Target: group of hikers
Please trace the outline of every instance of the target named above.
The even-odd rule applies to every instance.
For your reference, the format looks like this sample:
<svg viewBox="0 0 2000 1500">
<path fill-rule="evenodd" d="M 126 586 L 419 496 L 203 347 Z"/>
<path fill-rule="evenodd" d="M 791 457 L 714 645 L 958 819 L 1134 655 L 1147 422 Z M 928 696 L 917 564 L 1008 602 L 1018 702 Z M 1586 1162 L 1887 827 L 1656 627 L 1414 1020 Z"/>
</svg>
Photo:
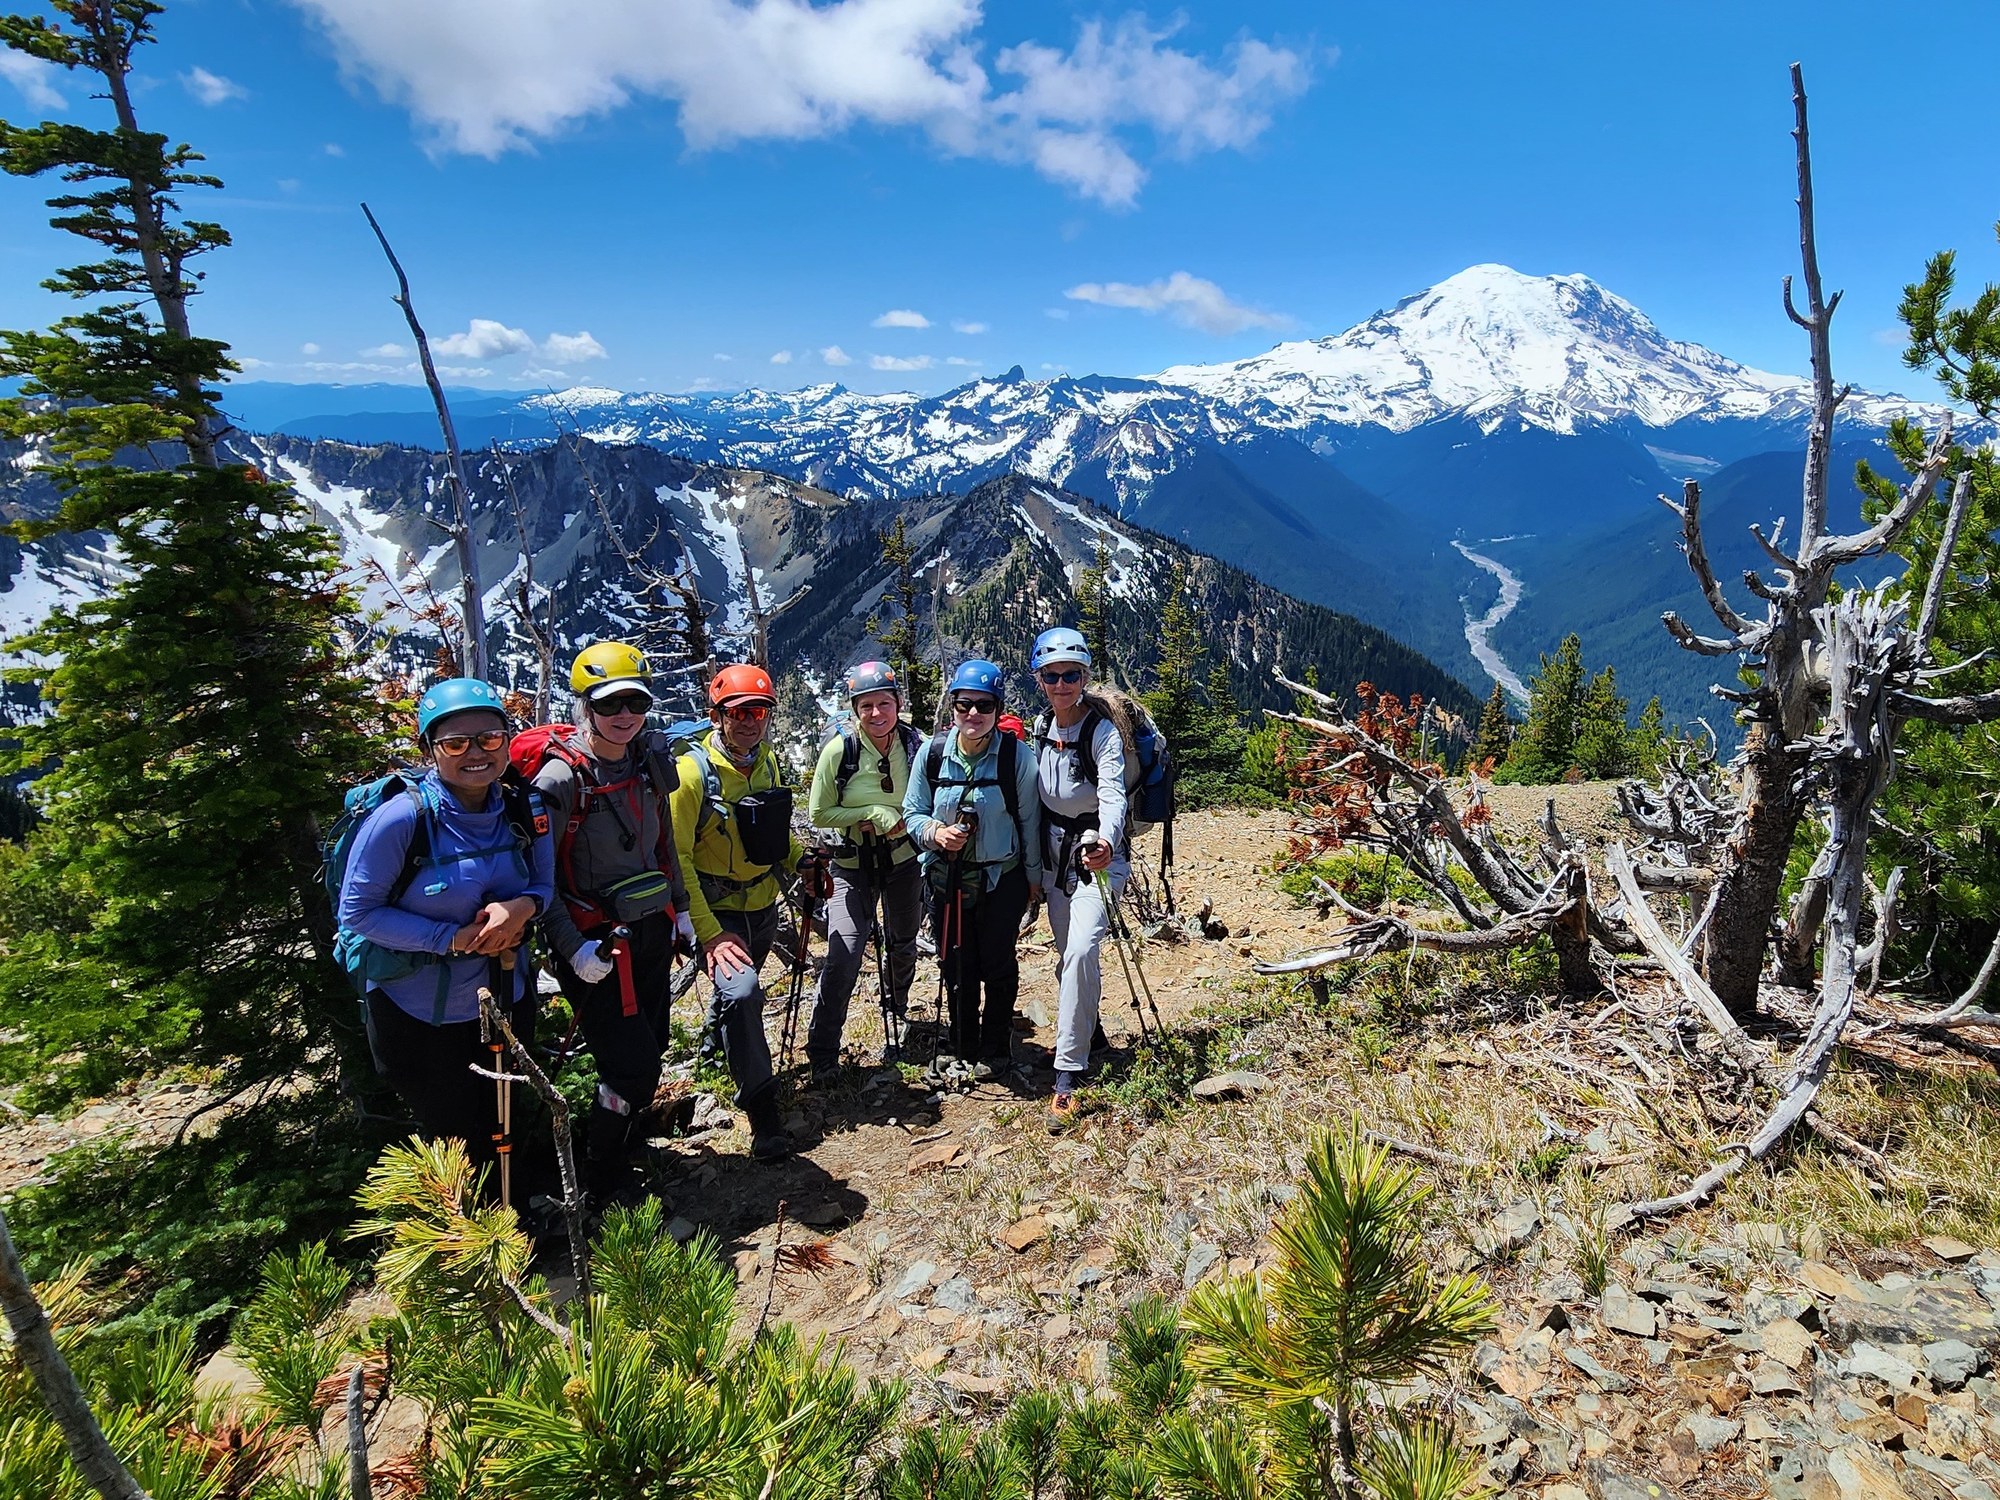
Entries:
<svg viewBox="0 0 2000 1500">
<path fill-rule="evenodd" d="M 887 1061 L 899 1057 L 926 907 L 948 1004 L 931 1080 L 947 1086 L 994 1078 L 1010 1068 L 1020 973 L 1015 945 L 1032 907 L 1044 902 L 1060 958 L 1051 1131 L 1069 1127 L 1094 1048 L 1102 1047 L 1100 953 L 1130 868 L 1126 736 L 1091 683 L 1091 652 L 1078 630 L 1055 627 L 1035 639 L 1029 665 L 1046 703 L 1032 730 L 1008 712 L 1003 669 L 982 658 L 960 663 L 945 690 L 950 722 L 928 736 L 907 721 L 904 686 L 890 664 L 867 660 L 844 674 L 845 724 L 823 744 L 811 778 L 805 820 L 839 841 L 809 848 L 793 833 L 793 790 L 767 737 L 777 690 L 761 665 L 727 665 L 707 684 L 708 720 L 669 731 L 649 723 L 658 699 L 646 658 L 631 644 L 605 641 L 584 648 L 570 671 L 575 723 L 514 730 L 501 693 L 484 680 L 451 677 L 428 688 L 415 705 L 422 774 L 384 778 L 352 792 L 329 877 L 337 889 L 338 952 L 359 990 L 375 1064 L 427 1137 L 463 1139 L 476 1164 L 495 1160 L 493 1066 L 479 999 L 485 990 L 524 1041 L 531 1038 L 539 996 L 525 944 L 533 928 L 596 1067 L 597 1088 L 586 1131 L 589 1194 L 601 1203 L 635 1189 L 635 1125 L 652 1107 L 668 1045 L 675 959 L 696 958 L 710 981 L 702 1044 L 726 1061 L 757 1161 L 780 1161 L 798 1148 L 783 1122 L 759 973 L 779 933 L 782 871 L 825 908 L 826 951 L 804 1046 L 811 1087 L 837 1081 L 847 1015 L 871 942 L 876 948 Z"/>
</svg>

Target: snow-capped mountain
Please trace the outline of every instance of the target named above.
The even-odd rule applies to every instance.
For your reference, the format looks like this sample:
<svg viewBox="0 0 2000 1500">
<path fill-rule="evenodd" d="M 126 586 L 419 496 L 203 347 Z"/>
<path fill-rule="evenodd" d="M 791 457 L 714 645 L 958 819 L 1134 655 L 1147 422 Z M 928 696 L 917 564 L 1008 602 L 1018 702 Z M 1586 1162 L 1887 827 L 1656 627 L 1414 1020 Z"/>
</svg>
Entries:
<svg viewBox="0 0 2000 1500">
<path fill-rule="evenodd" d="M 1454 412 L 1493 420 L 1509 416 L 1559 432 L 1572 432 L 1581 424 L 1631 418 L 1652 428 L 1703 415 L 1756 419 L 1809 408 L 1810 385 L 1801 379 L 1752 369 L 1696 344 L 1668 339 L 1638 308 L 1582 275 L 1528 276 L 1501 264 L 1469 268 L 1334 337 L 1281 344 L 1261 355 L 1225 364 L 1172 366 L 1154 378 L 1233 404 L 1260 423 L 1289 429 L 1372 424 L 1400 432 Z"/>
<path fill-rule="evenodd" d="M 830 384 L 793 391 L 674 396 L 582 388 L 522 402 L 522 411 L 605 441 L 643 441 L 797 475 L 838 489 L 905 494 L 1013 471 L 1064 483 L 1076 472 L 1101 477 L 1120 507 L 1142 506 L 1153 482 L 1183 462 L 1190 447 L 1250 442 L 1274 434 L 1338 446 L 1343 429 L 1377 428 L 1398 434 L 1445 418 L 1471 421 L 1484 433 L 1515 425 L 1571 435 L 1586 427 L 1625 423 L 1658 430 L 1689 422 L 1800 425 L 1811 409 L 1807 379 L 1756 370 L 1696 344 L 1667 338 L 1638 308 L 1582 275 L 1530 276 L 1498 264 L 1469 268 L 1331 338 L 1283 343 L 1255 357 L 1221 364 L 1172 366 L 1149 377 L 1026 378 L 1020 368 L 936 395 L 861 395 Z M 1856 392 L 1841 411 L 1848 427 L 1882 428 L 1901 413 L 1935 422 L 1940 406 Z"/>
</svg>

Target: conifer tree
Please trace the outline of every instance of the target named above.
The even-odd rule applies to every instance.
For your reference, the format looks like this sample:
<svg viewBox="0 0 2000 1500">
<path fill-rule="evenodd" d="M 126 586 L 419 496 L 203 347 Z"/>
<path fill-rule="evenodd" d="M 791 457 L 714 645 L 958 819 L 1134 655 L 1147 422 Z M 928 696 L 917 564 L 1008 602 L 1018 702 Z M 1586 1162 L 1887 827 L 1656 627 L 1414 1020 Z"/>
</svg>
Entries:
<svg viewBox="0 0 2000 1500">
<path fill-rule="evenodd" d="M 1506 765 L 1506 780 L 1531 783 L 1560 780 L 1574 762 L 1577 714 L 1583 699 L 1585 680 L 1580 638 L 1573 633 L 1562 640 L 1554 657 L 1542 655 L 1539 672 L 1530 680 L 1530 698 L 1526 722 L 1515 735 Z"/>
<path fill-rule="evenodd" d="M 1629 744 L 1629 768 L 1631 773 L 1649 777 L 1658 773 L 1667 764 L 1667 727 L 1661 699 L 1655 693 L 1642 710 L 1638 723 L 1631 734 Z"/>
<path fill-rule="evenodd" d="M 1514 735 L 1514 727 L 1504 686 L 1496 682 L 1483 709 L 1469 757 L 1469 764 L 1475 767 L 1490 763 L 1497 766 L 1506 760 Z"/>
<path fill-rule="evenodd" d="M 1109 550 L 1101 538 L 1096 545 L 1093 562 L 1082 569 L 1075 592 L 1079 629 L 1092 656 L 1093 674 L 1099 681 L 1112 682 L 1114 675 L 1109 635 L 1110 598 L 1108 585 Z"/>
<path fill-rule="evenodd" d="M 938 666 L 923 659 L 919 632 L 915 548 L 908 538 L 904 518 L 898 517 L 893 528 L 879 534 L 882 560 L 895 571 L 884 601 L 894 600 L 896 614 L 885 624 L 872 614 L 865 627 L 880 640 L 885 654 L 905 684 L 905 704 L 914 721 L 925 727 L 941 689 L 941 674 Z"/>
<path fill-rule="evenodd" d="M 128 83 L 135 50 L 151 40 L 151 0 L 50 0 L 58 18 L 0 16 L 0 38 L 15 50 L 90 76 L 116 117 L 113 129 L 0 123 L 0 168 L 17 177 L 57 176 L 78 187 L 50 199 L 54 225 L 87 240 L 103 258 L 60 271 L 43 285 L 84 305 L 45 331 L 0 333 L 0 375 L 19 379 L 19 395 L 0 403 L 0 432 L 45 445 L 62 508 L 23 534 L 100 530 L 115 544 L 126 577 L 106 598 L 57 612 L 18 647 L 54 667 L 35 668 L 49 716 L 24 732 L 18 765 L 44 771 L 36 799 L 45 816 L 0 894 L 0 1030 L 15 1029 L 12 1066 L 39 1062 L 70 1082 L 97 1088 L 173 1059 L 225 1065 L 237 1079 L 279 1076 L 331 1051 L 366 1071 L 353 998 L 329 957 L 333 922 L 318 881 L 317 817 L 338 807 L 340 784 L 378 761 L 376 702 L 345 659 L 353 603 L 338 581 L 335 544 L 290 492 L 221 452 L 214 382 L 233 369 L 224 344 L 192 333 L 188 307 L 199 277 L 189 262 L 229 243 L 221 226 L 182 215 L 179 194 L 219 183 L 194 169 L 199 154 L 137 127 Z"/>
<path fill-rule="evenodd" d="M 1181 771 L 1176 793 L 1180 805 L 1188 809 L 1230 800 L 1242 794 L 1245 774 L 1244 756 L 1248 738 L 1223 662 L 1206 667 L 1207 649 L 1184 571 L 1176 574 L 1161 616 L 1161 651 L 1153 689 L 1141 697 L 1171 748 Z"/>
<path fill-rule="evenodd" d="M 1168 589 L 1160 624 L 1160 654 L 1155 667 L 1155 685 L 1143 700 L 1171 744 L 1178 746 L 1192 740 L 1197 728 L 1195 721 L 1201 707 L 1198 691 L 1206 650 L 1203 634 L 1188 594 L 1186 573 L 1178 569 Z"/>
<path fill-rule="evenodd" d="M 1608 665 L 1590 679 L 1578 707 L 1572 761 L 1586 779 L 1607 779 L 1627 774 L 1631 768 L 1631 740 L 1627 723 L 1628 701 L 1617 692 L 1615 670 Z"/>
</svg>

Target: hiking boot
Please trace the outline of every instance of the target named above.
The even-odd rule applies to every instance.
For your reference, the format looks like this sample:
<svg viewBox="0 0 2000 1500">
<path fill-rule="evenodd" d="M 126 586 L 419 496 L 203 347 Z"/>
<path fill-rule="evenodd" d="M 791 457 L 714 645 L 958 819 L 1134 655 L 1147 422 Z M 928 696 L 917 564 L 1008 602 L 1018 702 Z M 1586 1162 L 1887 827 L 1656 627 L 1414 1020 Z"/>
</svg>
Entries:
<svg viewBox="0 0 2000 1500">
<path fill-rule="evenodd" d="M 750 1155 L 754 1160 L 765 1163 L 774 1163 L 788 1159 L 797 1153 L 797 1143 L 789 1132 L 781 1128 L 771 1132 L 754 1134 L 751 1142 Z"/>
<path fill-rule="evenodd" d="M 809 1087 L 816 1089 L 823 1089 L 837 1086 L 842 1079 L 842 1068 L 838 1062 L 816 1062 L 811 1065 L 809 1081 Z"/>
<path fill-rule="evenodd" d="M 972 1082 L 981 1083 L 990 1081 L 997 1076 L 998 1070 L 992 1061 L 982 1060 L 969 1065 L 968 1076 Z"/>
<path fill-rule="evenodd" d="M 1074 1125 L 1080 1116 L 1079 1107 L 1074 1093 L 1058 1092 L 1052 1095 L 1048 1113 L 1047 1125 L 1050 1135 L 1060 1135 Z"/>
</svg>

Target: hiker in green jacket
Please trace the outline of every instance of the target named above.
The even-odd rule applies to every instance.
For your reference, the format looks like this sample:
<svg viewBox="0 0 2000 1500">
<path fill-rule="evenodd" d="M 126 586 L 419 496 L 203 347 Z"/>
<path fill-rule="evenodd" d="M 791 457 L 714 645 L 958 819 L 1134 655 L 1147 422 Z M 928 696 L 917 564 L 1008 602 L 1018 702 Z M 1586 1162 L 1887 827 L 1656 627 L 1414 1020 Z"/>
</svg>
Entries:
<svg viewBox="0 0 2000 1500">
<path fill-rule="evenodd" d="M 873 932 L 881 975 L 885 1062 L 896 1056 L 916 965 L 922 891 L 917 851 L 906 834 L 902 806 L 913 764 L 925 743 L 922 733 L 902 719 L 903 688 L 892 666 L 879 660 L 852 666 L 842 681 L 854 722 L 823 745 L 811 782 L 807 818 L 816 827 L 840 832 L 844 840 L 833 850 L 833 892 L 827 908 L 827 950 L 805 1047 L 814 1084 L 828 1083 L 838 1076 L 840 1044 L 849 1004 Z"/>
</svg>

